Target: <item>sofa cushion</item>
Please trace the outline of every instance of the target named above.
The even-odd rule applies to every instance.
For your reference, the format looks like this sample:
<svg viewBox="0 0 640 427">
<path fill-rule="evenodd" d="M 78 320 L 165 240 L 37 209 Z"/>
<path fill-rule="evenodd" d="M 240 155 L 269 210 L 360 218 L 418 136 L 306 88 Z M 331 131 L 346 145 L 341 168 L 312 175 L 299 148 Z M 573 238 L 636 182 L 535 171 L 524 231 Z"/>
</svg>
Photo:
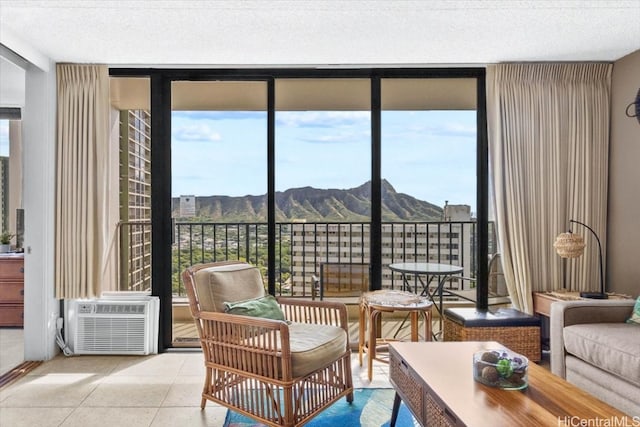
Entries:
<svg viewBox="0 0 640 427">
<path fill-rule="evenodd" d="M 632 323 L 639 324 L 640 326 L 640 297 L 638 297 L 636 301 L 630 318 L 628 320 L 627 318 L 627 323 Z"/>
<path fill-rule="evenodd" d="M 199 300 L 201 311 L 225 312 L 225 302 L 233 302 L 247 300 L 264 296 L 265 294 L 264 286 L 259 269 L 248 264 L 244 263 L 233 263 L 235 264 L 222 265 L 201 269 L 195 273 L 195 285 Z"/>
<path fill-rule="evenodd" d="M 347 335 L 344 329 L 335 326 L 327 325 L 300 323 L 291 323 L 289 327 L 292 364 L 292 372 L 294 377 L 304 376 L 326 365 L 339 358 L 346 351 L 347 345 Z"/>
<path fill-rule="evenodd" d="M 640 414 L 640 407 L 639 390 L 638 386 L 622 379 L 601 369 L 571 355 L 567 355 L 566 360 L 566 380 L 607 403 L 628 414 Z M 574 425 L 581 425 L 577 423 Z"/>
<path fill-rule="evenodd" d="M 640 386 L 640 336 L 640 329 L 635 325 L 627 323 L 599 323 L 597 324 L 580 324 L 568 326 L 563 329 L 563 335 L 567 352 L 589 363 L 639 386 Z"/>
</svg>

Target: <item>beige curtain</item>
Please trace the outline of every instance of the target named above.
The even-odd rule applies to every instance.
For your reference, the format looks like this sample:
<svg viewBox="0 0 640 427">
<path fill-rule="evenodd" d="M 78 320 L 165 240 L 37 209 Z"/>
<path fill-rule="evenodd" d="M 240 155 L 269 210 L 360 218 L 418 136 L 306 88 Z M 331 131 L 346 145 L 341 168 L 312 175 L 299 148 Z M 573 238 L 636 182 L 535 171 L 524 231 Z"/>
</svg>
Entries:
<svg viewBox="0 0 640 427">
<path fill-rule="evenodd" d="M 503 257 L 503 268 L 508 289 L 515 308 L 532 313 L 532 291 L 552 290 L 565 287 L 571 290 L 599 290 L 599 267 L 597 243 L 588 230 L 579 225 L 572 225 L 572 230 L 583 235 L 587 244 L 584 255 L 576 259 L 564 260 L 556 254 L 553 245 L 556 235 L 568 229 L 570 219 L 581 221 L 595 230 L 604 245 L 606 237 L 610 84 L 612 65 L 603 63 L 549 64 L 503 64 L 487 67 L 487 105 L 490 157 L 490 172 L 499 247 Z"/>
<path fill-rule="evenodd" d="M 109 163 L 111 162 L 109 148 L 109 91 L 108 68 L 102 65 L 57 64 L 57 115 L 56 249 L 55 258 L 56 282 L 56 297 L 60 299 L 99 297 L 103 280 L 111 280 L 108 254 L 116 227 L 111 218 L 110 190 L 117 195 L 117 188 L 110 189 Z"/>
</svg>

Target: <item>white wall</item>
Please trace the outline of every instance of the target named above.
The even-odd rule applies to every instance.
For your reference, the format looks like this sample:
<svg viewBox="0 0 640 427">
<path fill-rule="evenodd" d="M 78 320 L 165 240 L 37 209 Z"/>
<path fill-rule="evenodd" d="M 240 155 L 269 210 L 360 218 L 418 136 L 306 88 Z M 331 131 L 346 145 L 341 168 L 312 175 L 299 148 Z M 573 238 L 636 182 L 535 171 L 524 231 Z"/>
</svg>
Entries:
<svg viewBox="0 0 640 427">
<path fill-rule="evenodd" d="M 25 70 L 7 59 L 0 56 L 0 107 L 21 107 L 24 105 L 25 85 Z"/>
<path fill-rule="evenodd" d="M 631 295 L 636 298 L 640 293 L 640 263 L 637 258 L 640 253 L 640 132 L 640 124 L 636 118 L 627 117 L 625 111 L 628 105 L 633 102 L 640 88 L 640 49 L 614 63 L 612 78 L 611 127 L 609 170 L 608 233 L 607 242 L 607 290 Z"/>
<path fill-rule="evenodd" d="M 59 314 L 59 301 L 54 298 L 54 238 L 55 204 L 55 152 L 56 130 L 56 72 L 55 63 L 49 58 L 5 28 L 0 29 L 0 43 L 25 61 L 21 66 L 26 68 L 24 75 L 24 106 L 22 110 L 23 200 L 25 229 L 24 240 L 25 255 L 24 334 L 24 360 L 48 360 L 55 356 L 59 351 L 55 343 L 56 321 Z"/>
<path fill-rule="evenodd" d="M 25 313 L 24 326 L 25 348 L 25 360 L 47 360 L 55 356 L 58 351 L 55 342 L 56 320 L 59 313 L 59 302 L 54 297 L 54 231 L 55 209 L 55 183 L 56 87 L 55 65 L 51 63 L 46 72 L 32 65 L 26 70 L 25 105 L 22 117 L 24 192 L 23 202 L 25 217 L 25 234 L 24 238 L 25 258 Z"/>
</svg>

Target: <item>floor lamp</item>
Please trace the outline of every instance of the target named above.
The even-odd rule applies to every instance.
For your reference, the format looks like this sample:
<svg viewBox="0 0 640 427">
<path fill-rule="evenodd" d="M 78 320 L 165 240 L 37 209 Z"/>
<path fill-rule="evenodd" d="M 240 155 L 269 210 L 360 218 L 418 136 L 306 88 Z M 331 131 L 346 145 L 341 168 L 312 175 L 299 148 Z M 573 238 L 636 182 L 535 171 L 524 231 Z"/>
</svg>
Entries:
<svg viewBox="0 0 640 427">
<path fill-rule="evenodd" d="M 582 255 L 586 246 L 583 238 L 581 235 L 572 233 L 571 229 L 568 232 L 558 235 L 554 244 L 554 247 L 559 255 L 563 258 L 575 258 Z M 568 222 L 579 224 L 587 228 L 594 235 L 597 242 L 599 251 L 600 281 L 600 292 L 580 292 L 580 296 L 583 298 L 602 299 L 607 299 L 608 296 L 605 292 L 605 288 L 601 242 L 598 236 L 592 228 L 581 222 L 575 220 L 571 220 Z"/>
</svg>

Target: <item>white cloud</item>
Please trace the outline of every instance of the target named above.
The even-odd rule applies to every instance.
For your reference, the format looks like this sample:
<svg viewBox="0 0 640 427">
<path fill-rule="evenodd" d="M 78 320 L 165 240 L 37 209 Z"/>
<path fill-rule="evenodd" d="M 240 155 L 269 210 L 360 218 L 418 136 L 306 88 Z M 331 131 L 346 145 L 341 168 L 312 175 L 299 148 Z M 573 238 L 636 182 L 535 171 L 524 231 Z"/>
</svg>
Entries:
<svg viewBox="0 0 640 427">
<path fill-rule="evenodd" d="M 334 132 L 324 131 L 326 133 L 320 134 L 314 134 L 312 133 L 299 137 L 300 141 L 311 143 L 358 143 L 370 138 L 370 132 L 358 132 L 342 131 L 343 132 L 332 131 Z"/>
<path fill-rule="evenodd" d="M 357 111 L 304 111 L 300 112 L 276 112 L 276 126 L 300 127 L 323 128 L 341 128 L 366 125 L 370 124 L 370 113 L 365 111 L 361 112 Z"/>
<path fill-rule="evenodd" d="M 177 142 L 214 142 L 222 139 L 221 135 L 208 124 L 203 122 L 199 122 L 197 123 L 191 123 L 179 125 L 172 130 L 172 138 Z"/>
<path fill-rule="evenodd" d="M 257 119 L 266 121 L 267 117 L 266 111 L 172 111 L 172 119 L 199 120 L 253 120 Z"/>
</svg>

